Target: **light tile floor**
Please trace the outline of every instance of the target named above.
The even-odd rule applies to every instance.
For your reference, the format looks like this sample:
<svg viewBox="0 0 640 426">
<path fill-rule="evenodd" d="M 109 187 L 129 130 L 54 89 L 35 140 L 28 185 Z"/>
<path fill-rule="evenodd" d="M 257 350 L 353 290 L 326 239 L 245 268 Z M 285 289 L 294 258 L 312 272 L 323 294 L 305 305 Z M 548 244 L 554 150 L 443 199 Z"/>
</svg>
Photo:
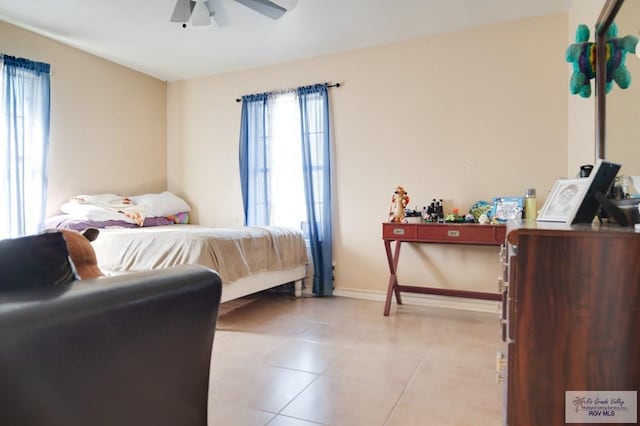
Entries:
<svg viewBox="0 0 640 426">
<path fill-rule="evenodd" d="M 448 309 L 394 304 L 390 317 L 383 317 L 383 303 L 346 298 L 319 298 L 305 297 L 292 300 L 285 294 L 265 293 L 244 299 L 245 305 L 233 309 L 234 301 L 222 305 L 214 342 L 209 399 L 209 426 L 267 425 L 272 426 L 339 425 L 376 426 L 451 425 L 488 426 L 501 425 L 503 389 L 495 380 L 495 354 L 502 349 L 497 315 Z"/>
</svg>

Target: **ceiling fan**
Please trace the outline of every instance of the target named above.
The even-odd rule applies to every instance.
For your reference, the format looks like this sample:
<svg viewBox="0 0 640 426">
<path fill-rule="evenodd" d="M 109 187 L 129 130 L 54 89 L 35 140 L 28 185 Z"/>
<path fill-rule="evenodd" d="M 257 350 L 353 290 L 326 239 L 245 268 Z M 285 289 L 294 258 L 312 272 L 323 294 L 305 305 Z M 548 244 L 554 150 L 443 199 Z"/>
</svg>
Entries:
<svg viewBox="0 0 640 426">
<path fill-rule="evenodd" d="M 215 13 L 209 0 L 176 0 L 176 4 L 170 19 L 171 22 L 181 22 L 186 29 L 186 24 L 190 19 L 193 26 L 205 26 L 211 24 L 211 18 Z M 233 0 L 261 14 L 273 19 L 278 19 L 283 16 L 286 12 L 292 10 L 296 2 L 288 1 L 292 5 L 286 8 L 270 0 Z"/>
</svg>

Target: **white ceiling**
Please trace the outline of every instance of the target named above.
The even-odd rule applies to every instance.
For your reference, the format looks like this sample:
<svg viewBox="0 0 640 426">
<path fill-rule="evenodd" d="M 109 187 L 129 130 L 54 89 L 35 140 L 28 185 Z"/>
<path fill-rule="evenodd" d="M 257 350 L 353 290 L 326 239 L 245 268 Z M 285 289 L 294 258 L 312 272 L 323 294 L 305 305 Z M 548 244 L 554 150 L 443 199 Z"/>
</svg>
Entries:
<svg viewBox="0 0 640 426">
<path fill-rule="evenodd" d="M 0 0 L 0 19 L 163 80 L 169 81 L 192 78 L 273 64 L 441 33 L 456 31 L 489 24 L 568 11 L 571 0 L 297 0 L 297 6 L 278 20 L 272 20 L 232 0 L 209 0 L 217 14 L 211 26 L 182 28 L 181 24 L 168 22 L 176 0 Z M 272 0 L 284 6 L 296 0 Z"/>
</svg>

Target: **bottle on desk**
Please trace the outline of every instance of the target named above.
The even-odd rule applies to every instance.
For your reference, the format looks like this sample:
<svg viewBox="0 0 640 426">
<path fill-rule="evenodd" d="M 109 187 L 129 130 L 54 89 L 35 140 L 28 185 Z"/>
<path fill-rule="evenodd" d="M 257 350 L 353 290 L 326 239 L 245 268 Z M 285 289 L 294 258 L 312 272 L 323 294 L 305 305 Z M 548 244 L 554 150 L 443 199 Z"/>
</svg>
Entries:
<svg viewBox="0 0 640 426">
<path fill-rule="evenodd" d="M 537 209 L 536 190 L 532 188 L 527 188 L 525 194 L 524 217 L 525 221 L 535 221 L 537 216 Z"/>
<path fill-rule="evenodd" d="M 444 223 L 444 211 L 443 200 L 441 199 L 438 200 L 436 204 L 436 208 L 438 217 L 438 223 Z"/>
</svg>

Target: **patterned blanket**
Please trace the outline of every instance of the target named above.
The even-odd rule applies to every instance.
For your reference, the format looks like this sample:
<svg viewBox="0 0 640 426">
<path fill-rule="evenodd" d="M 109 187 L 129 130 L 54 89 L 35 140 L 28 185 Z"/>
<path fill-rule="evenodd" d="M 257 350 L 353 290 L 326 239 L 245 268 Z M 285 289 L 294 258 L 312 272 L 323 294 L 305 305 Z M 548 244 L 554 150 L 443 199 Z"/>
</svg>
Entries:
<svg viewBox="0 0 640 426">
<path fill-rule="evenodd" d="M 78 195 L 70 197 L 68 202 L 64 204 L 61 208 L 63 212 L 71 214 L 86 215 L 90 212 L 95 214 L 96 209 L 100 210 L 104 210 L 105 215 L 113 214 L 122 215 L 131 222 L 140 226 L 144 225 L 145 215 L 144 207 L 135 204 L 127 197 L 114 194 L 97 194 L 95 195 Z M 114 220 L 116 218 L 108 218 Z"/>
</svg>

